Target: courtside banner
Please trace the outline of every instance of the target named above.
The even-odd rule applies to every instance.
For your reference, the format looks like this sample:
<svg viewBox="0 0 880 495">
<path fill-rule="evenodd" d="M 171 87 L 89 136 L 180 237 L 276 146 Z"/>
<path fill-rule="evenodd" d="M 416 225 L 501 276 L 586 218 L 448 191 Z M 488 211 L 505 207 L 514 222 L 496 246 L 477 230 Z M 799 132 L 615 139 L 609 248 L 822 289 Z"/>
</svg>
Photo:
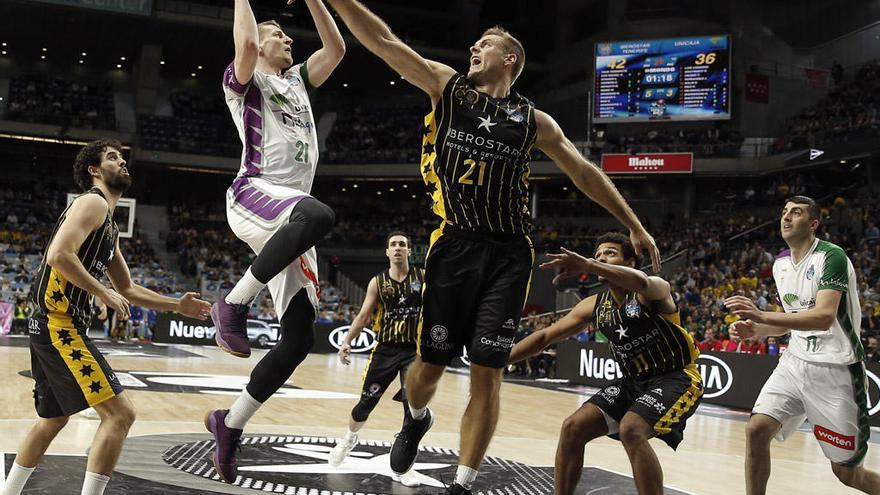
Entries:
<svg viewBox="0 0 880 495">
<path fill-rule="evenodd" d="M 704 390 L 703 403 L 716 404 L 747 410 L 751 409 L 761 389 L 778 364 L 778 357 L 743 353 L 703 352 L 697 360 L 697 366 L 703 378 Z M 602 388 L 623 377 L 620 368 L 612 357 L 608 343 L 582 342 L 567 340 L 557 344 L 556 377 L 567 379 L 572 383 L 587 385 Z M 868 409 L 872 426 L 880 426 L 880 364 L 868 363 L 866 367 Z"/>
<path fill-rule="evenodd" d="M 641 153 L 639 154 L 603 154 L 601 160 L 601 169 L 608 174 L 624 174 L 628 173 L 649 174 L 672 173 L 693 173 L 693 153 Z"/>
</svg>

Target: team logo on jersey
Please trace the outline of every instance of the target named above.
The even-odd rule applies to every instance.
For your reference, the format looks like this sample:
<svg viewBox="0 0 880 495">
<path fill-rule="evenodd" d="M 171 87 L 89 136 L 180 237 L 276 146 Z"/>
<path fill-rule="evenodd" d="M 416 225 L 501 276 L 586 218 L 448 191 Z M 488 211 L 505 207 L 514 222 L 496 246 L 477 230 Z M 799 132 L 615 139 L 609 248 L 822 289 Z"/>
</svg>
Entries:
<svg viewBox="0 0 880 495">
<path fill-rule="evenodd" d="M 789 305 L 793 305 L 798 302 L 800 300 L 798 295 L 790 293 L 785 293 L 782 298 L 785 303 Z"/>
<path fill-rule="evenodd" d="M 386 280 L 383 284 L 382 291 L 382 295 L 387 297 L 393 294 L 394 291 L 391 282 Z"/>
<path fill-rule="evenodd" d="M 638 318 L 641 312 L 641 308 L 639 302 L 635 299 L 628 302 L 625 308 L 625 312 L 628 318 Z"/>
<path fill-rule="evenodd" d="M 478 129 L 483 128 L 489 133 L 491 133 L 491 127 L 497 125 L 497 122 L 491 122 L 491 118 L 488 114 L 485 118 L 481 117 L 478 117 L 478 120 L 480 120 L 480 124 L 478 125 Z"/>
<path fill-rule="evenodd" d="M 413 291 L 420 292 L 422 287 L 422 283 L 420 281 L 416 280 L 416 281 L 411 282 L 410 286 Z"/>
<path fill-rule="evenodd" d="M 811 281 L 815 274 L 815 268 L 812 264 L 806 273 L 806 279 Z"/>
<path fill-rule="evenodd" d="M 602 305 L 599 309 L 597 321 L 597 325 L 603 325 L 607 323 L 611 323 L 612 319 L 612 304 L 610 300 L 605 300 Z"/>
</svg>

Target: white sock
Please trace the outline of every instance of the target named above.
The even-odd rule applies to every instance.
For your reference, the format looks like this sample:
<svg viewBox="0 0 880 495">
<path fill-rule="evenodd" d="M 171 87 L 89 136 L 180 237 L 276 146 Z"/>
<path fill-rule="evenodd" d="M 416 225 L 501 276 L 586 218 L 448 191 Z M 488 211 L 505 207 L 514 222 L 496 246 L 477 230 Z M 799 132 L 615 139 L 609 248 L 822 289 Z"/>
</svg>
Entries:
<svg viewBox="0 0 880 495">
<path fill-rule="evenodd" d="M 266 285 L 255 278 L 252 273 L 250 268 L 249 268 L 225 298 L 225 301 L 230 304 L 242 304 L 249 305 Z"/>
<path fill-rule="evenodd" d="M 224 421 L 225 425 L 230 428 L 243 429 L 247 423 L 256 412 L 260 408 L 262 404 L 247 393 L 247 389 L 243 389 L 240 395 L 230 408 L 228 413 Z"/>
<path fill-rule="evenodd" d="M 19 495 L 31 474 L 35 471 L 35 467 L 29 468 L 21 466 L 14 461 L 6 477 L 6 481 L 1 495 Z"/>
<path fill-rule="evenodd" d="M 82 488 L 81 495 L 102 495 L 111 477 L 96 473 L 86 472 Z"/>
<path fill-rule="evenodd" d="M 477 475 L 478 471 L 467 466 L 459 465 L 457 469 L 455 477 L 454 482 L 460 485 L 465 489 L 470 490 L 475 479 Z"/>
<path fill-rule="evenodd" d="M 419 408 L 415 408 L 411 405 L 409 405 L 409 409 L 412 417 L 416 420 L 422 420 L 425 416 L 427 411 L 427 407 Z"/>
<path fill-rule="evenodd" d="M 351 441 L 357 439 L 358 437 L 357 432 L 352 431 L 348 430 L 345 435 L 344 439 L 347 441 Z"/>
</svg>

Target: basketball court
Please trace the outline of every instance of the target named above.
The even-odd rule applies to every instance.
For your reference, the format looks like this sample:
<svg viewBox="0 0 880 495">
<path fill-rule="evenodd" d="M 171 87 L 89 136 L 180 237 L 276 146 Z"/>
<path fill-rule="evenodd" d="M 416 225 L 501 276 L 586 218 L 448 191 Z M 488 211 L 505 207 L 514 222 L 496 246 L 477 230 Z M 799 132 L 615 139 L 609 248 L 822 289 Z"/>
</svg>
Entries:
<svg viewBox="0 0 880 495">
<path fill-rule="evenodd" d="M 266 351 L 256 349 L 250 359 L 234 358 L 213 347 L 125 343 L 119 344 L 97 339 L 139 413 L 106 493 L 275 493 L 315 495 L 368 494 L 438 494 L 454 477 L 458 444 L 458 423 L 466 403 L 468 378 L 465 370 L 446 373 L 432 406 L 437 421 L 425 440 L 416 467 L 423 476 L 421 488 L 407 488 L 391 481 L 387 454 L 401 421 L 401 407 L 387 393 L 360 434 L 360 444 L 341 466 L 332 469 L 326 461 L 337 436 L 342 435 L 359 390 L 365 356 L 356 356 L 350 367 L 339 363 L 335 354 L 311 354 L 291 379 L 257 414 L 248 425 L 239 458 L 240 472 L 235 486 L 219 482 L 210 460 L 214 440 L 202 424 L 206 410 L 228 407 L 246 382 L 251 367 Z M 552 494 L 553 464 L 560 423 L 595 390 L 563 384 L 514 380 L 503 384 L 501 419 L 473 493 L 494 494 Z M 664 470 L 666 494 L 744 494 L 743 458 L 747 413 L 704 404 L 689 421 L 684 442 L 676 453 L 657 440 L 653 441 Z M 6 379 L 5 402 L 0 410 L 0 447 L 4 477 L 14 457 L 14 451 L 34 419 L 27 337 L 1 337 L 0 342 L 0 369 Z M 773 443 L 773 468 L 768 493 L 858 494 L 838 483 L 811 432 L 803 430 L 783 444 Z M 79 493 L 88 447 L 99 421 L 76 414 L 52 445 L 23 493 L 61 495 Z M 606 438 L 588 444 L 579 494 L 636 494 L 628 460 L 620 443 Z M 880 470 L 879 435 L 876 431 L 864 465 Z"/>
</svg>

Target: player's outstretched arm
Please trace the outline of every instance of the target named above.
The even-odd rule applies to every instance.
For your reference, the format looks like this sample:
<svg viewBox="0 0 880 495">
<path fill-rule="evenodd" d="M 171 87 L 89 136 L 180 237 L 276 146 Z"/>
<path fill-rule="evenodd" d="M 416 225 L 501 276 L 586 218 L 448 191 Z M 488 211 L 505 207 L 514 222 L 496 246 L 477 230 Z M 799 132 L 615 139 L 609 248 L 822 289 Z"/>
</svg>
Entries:
<svg viewBox="0 0 880 495">
<path fill-rule="evenodd" d="M 439 99 L 446 84 L 455 72 L 451 67 L 422 57 L 393 34 L 388 25 L 357 0 L 328 0 L 352 33 L 366 48 L 384 61 L 394 70 L 408 81 L 428 94 L 435 102 Z"/>
<path fill-rule="evenodd" d="M 163 311 L 174 311 L 187 316 L 204 320 L 208 318 L 211 305 L 206 301 L 199 299 L 199 294 L 192 292 L 185 293 L 181 298 L 177 299 L 161 295 L 151 290 L 133 283 L 131 279 L 129 269 L 117 245 L 113 258 L 110 262 L 107 273 L 115 290 L 129 300 L 132 304 L 143 307 Z"/>
<path fill-rule="evenodd" d="M 587 258 L 561 247 L 561 254 L 548 254 L 550 260 L 540 265 L 541 269 L 558 268 L 562 269 L 553 279 L 554 284 L 563 279 L 586 273 L 596 274 L 604 278 L 612 285 L 641 294 L 647 301 L 662 301 L 670 297 L 671 293 L 670 284 L 662 278 L 648 275 L 638 269 L 601 262 L 591 258 Z"/>
<path fill-rule="evenodd" d="M 538 354 L 550 345 L 569 337 L 577 334 L 585 329 L 585 325 L 591 320 L 595 307 L 597 296 L 593 295 L 580 302 L 566 315 L 558 321 L 547 328 L 534 332 L 514 346 L 508 360 L 509 365 Z"/>
<path fill-rule="evenodd" d="M 338 353 L 340 361 L 344 364 L 350 364 L 349 356 L 351 351 L 351 344 L 360 334 L 364 327 L 368 325 L 372 316 L 376 309 L 379 302 L 378 285 L 374 277 L 368 285 L 364 301 L 357 316 L 354 319 L 346 335 Z"/>
<path fill-rule="evenodd" d="M 345 45 L 344 40 L 336 24 L 322 0 L 305 0 L 314 21 L 323 46 L 311 55 L 307 60 L 306 66 L 308 71 L 309 84 L 314 87 L 318 87 L 326 81 L 345 55 Z"/>
<path fill-rule="evenodd" d="M 630 232 L 630 238 L 637 253 L 647 249 L 651 259 L 654 272 L 659 272 L 661 263 L 659 251 L 653 238 L 645 229 L 636 215 L 608 177 L 597 167 L 585 159 L 565 135 L 554 119 L 544 112 L 536 110 L 537 133 L 538 131 L 536 146 L 547 154 L 571 179 L 578 188 L 591 199 L 599 204 L 621 222 Z"/>
<path fill-rule="evenodd" d="M 235 0 L 234 7 L 233 35 L 235 52 L 235 56 L 233 64 L 234 76 L 237 82 L 242 85 L 248 84 L 252 79 L 258 58 L 259 48 L 259 37 L 257 24 L 252 10 L 248 0 Z"/>
<path fill-rule="evenodd" d="M 764 311 L 759 310 L 751 299 L 744 296 L 732 296 L 724 300 L 725 306 L 740 317 L 761 325 L 756 330 L 761 335 L 779 335 L 778 331 L 786 334 L 789 330 L 797 331 L 829 330 L 836 316 L 842 292 L 832 289 L 818 290 L 815 307 L 795 313 Z M 766 330 L 764 326 L 774 327 Z"/>
</svg>

